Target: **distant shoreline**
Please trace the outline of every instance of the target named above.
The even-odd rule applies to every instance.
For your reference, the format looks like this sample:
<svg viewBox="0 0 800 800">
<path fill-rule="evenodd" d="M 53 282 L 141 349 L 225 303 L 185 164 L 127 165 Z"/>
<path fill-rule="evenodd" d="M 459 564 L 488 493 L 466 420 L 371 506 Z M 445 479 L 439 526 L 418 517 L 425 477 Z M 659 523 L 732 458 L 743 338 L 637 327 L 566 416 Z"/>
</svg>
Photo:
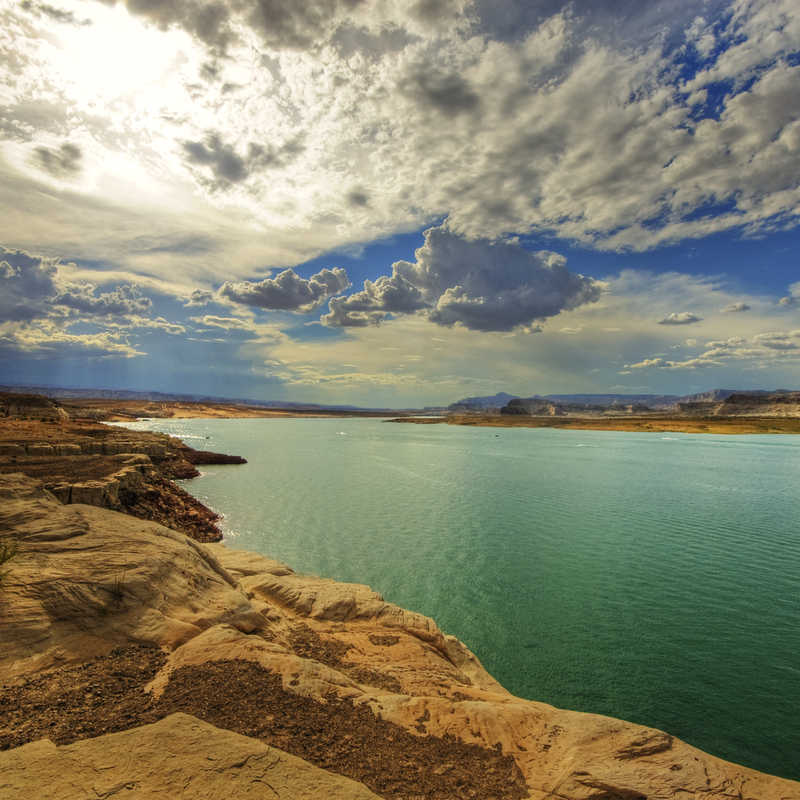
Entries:
<svg viewBox="0 0 800 800">
<path fill-rule="evenodd" d="M 666 416 L 596 417 L 541 417 L 518 415 L 489 415 L 471 414 L 467 415 L 451 415 L 439 418 L 425 417 L 397 417 L 388 421 L 397 423 L 436 424 L 505 428 L 523 427 L 528 428 L 546 428 L 632 432 L 655 432 L 714 434 L 800 434 L 800 417 L 670 417 Z"/>
</svg>

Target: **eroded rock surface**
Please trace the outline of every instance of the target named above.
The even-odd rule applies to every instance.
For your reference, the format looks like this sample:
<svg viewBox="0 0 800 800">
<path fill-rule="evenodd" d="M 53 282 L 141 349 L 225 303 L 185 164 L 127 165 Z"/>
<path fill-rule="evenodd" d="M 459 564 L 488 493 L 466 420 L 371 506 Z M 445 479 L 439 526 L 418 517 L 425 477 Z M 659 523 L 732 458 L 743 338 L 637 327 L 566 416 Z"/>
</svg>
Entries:
<svg viewBox="0 0 800 800">
<path fill-rule="evenodd" d="M 271 797 L 299 800 L 373 800 L 377 797 L 361 784 L 317 767 L 254 739 L 216 728 L 191 716 L 176 713 L 154 724 L 61 747 L 43 739 L 0 755 L 0 797 L 41 798 L 43 788 L 47 787 L 47 795 L 64 800 L 85 800 L 89 798 L 135 798 L 139 800 L 190 797 L 194 800 L 218 800 L 224 797 L 258 800 Z"/>
<path fill-rule="evenodd" d="M 17 541 L 18 553 L 8 562 L 0 596 L 0 683 L 7 684 L 0 705 L 0 747 L 13 747 L 0 762 L 0 775 L 22 781 L 23 755 L 68 752 L 72 765 L 81 770 L 116 751 L 121 736 L 155 737 L 158 726 L 140 727 L 179 711 L 248 737 L 246 748 L 277 747 L 323 769 L 349 777 L 374 795 L 396 799 L 513 798 L 576 800 L 703 798 L 710 800 L 800 800 L 800 784 L 762 774 L 712 757 L 662 732 L 607 717 L 567 711 L 513 697 L 495 681 L 461 642 L 442 633 L 431 619 L 387 603 L 368 587 L 299 575 L 275 560 L 214 545 L 201 545 L 168 529 L 105 509 L 78 505 L 63 506 L 36 481 L 19 475 L 0 478 L 0 537 Z M 158 748 L 145 745 L 137 768 L 154 775 L 165 767 Z M 207 752 L 221 756 L 224 771 L 238 780 L 242 768 L 211 744 Z M 194 797 L 217 779 L 200 769 Z M 24 744 L 47 736 L 72 745 Z M 120 772 L 120 780 L 139 780 L 131 773 Z M 122 725 L 133 730 L 106 734 Z"/>
</svg>

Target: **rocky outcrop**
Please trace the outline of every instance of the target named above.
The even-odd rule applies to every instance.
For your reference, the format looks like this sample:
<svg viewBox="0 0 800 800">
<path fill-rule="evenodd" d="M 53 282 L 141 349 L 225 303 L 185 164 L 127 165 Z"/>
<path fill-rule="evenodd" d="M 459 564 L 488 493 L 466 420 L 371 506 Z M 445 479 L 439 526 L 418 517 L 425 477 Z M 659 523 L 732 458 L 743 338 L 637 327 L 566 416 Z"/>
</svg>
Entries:
<svg viewBox="0 0 800 800">
<path fill-rule="evenodd" d="M 251 800 L 273 797 L 297 800 L 376 800 L 377 796 L 360 784 L 317 767 L 257 740 L 219 729 L 188 715 L 176 713 L 154 724 L 60 747 L 45 739 L 0 755 L 0 789 L 7 797 L 40 798 L 46 786 L 48 795 L 64 800 L 85 800 L 89 798 L 134 797 L 138 800 L 161 800 L 172 797 L 190 797 L 194 800 L 218 800 L 223 797 Z"/>
<path fill-rule="evenodd" d="M 34 395 L 10 393 L 0 393 L 0 417 L 51 422 L 54 421 L 58 422 L 70 419 L 69 415 L 61 405 L 50 399 L 40 395 Z"/>
<path fill-rule="evenodd" d="M 519 415 L 542 416 L 563 416 L 565 412 L 562 407 L 550 401 L 543 398 L 516 398 L 509 401 L 507 405 L 503 406 L 500 410 L 500 415 Z"/>
<path fill-rule="evenodd" d="M 0 786 L 23 786 L 21 797 L 50 793 L 67 756 L 78 786 L 98 766 L 94 787 L 130 786 L 167 795 L 171 772 L 193 779 L 191 796 L 213 796 L 224 775 L 226 788 L 252 784 L 268 797 L 260 754 L 268 753 L 323 779 L 309 764 L 358 782 L 351 797 L 416 798 L 518 798 L 574 800 L 701 797 L 707 800 L 800 800 L 800 785 L 724 762 L 657 730 L 600 716 L 565 711 L 512 696 L 495 682 L 465 645 L 441 631 L 431 619 L 387 603 L 369 587 L 296 574 L 280 562 L 216 545 L 203 545 L 155 524 L 93 506 L 60 504 L 40 483 L 20 475 L 0 477 L 0 536 L 15 540 L 18 553 L 8 562 L 0 596 L 0 683 L 6 684 L 0 704 L 0 748 L 12 748 L 0 758 Z M 301 777 L 292 777 L 278 796 L 303 797 Z M 135 762 L 120 755 L 135 750 Z"/>
</svg>

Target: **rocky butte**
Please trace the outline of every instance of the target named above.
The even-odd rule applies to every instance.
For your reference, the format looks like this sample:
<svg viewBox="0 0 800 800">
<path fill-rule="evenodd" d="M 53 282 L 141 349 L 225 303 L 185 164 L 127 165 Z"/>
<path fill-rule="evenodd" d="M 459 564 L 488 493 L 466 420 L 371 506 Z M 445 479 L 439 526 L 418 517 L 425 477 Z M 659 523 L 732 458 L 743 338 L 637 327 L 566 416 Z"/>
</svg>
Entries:
<svg viewBox="0 0 800 800">
<path fill-rule="evenodd" d="M 179 498 L 168 474 L 192 455 L 177 442 L 115 429 L 103 436 L 61 419 L 42 422 L 6 417 L 0 473 L 0 775 L 0 798 L 246 798 L 359 798 L 517 800 L 800 800 L 800 784 L 725 762 L 660 731 L 607 717 L 569 711 L 513 696 L 499 685 L 465 646 L 426 617 L 388 603 L 368 587 L 297 574 L 283 563 L 211 542 L 208 526 L 188 524 L 192 507 L 170 516 Z M 101 443 L 101 452 L 83 452 L 81 438 Z M 76 487 L 111 477 L 102 491 Z M 123 441 L 130 452 L 114 452 Z"/>
</svg>

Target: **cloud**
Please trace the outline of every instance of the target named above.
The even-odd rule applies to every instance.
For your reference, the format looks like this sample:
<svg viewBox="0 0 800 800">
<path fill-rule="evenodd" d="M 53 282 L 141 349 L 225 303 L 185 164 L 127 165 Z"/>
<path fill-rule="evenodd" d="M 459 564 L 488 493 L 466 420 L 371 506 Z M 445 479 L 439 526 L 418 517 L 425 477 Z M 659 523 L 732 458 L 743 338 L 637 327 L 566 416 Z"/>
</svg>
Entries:
<svg viewBox="0 0 800 800">
<path fill-rule="evenodd" d="M 308 279 L 301 278 L 291 269 L 286 269 L 273 278 L 267 278 L 257 282 L 234 282 L 226 281 L 219 289 L 220 296 L 232 301 L 263 309 L 308 312 L 319 306 L 329 298 L 343 291 L 351 285 L 344 268 L 335 268 L 322 270 Z"/>
<path fill-rule="evenodd" d="M 213 300 L 214 296 L 213 292 L 209 290 L 194 289 L 184 303 L 184 306 L 189 307 L 201 307 L 209 304 Z"/>
<path fill-rule="evenodd" d="M 29 320 L 48 315 L 48 310 L 45 301 L 57 292 L 55 280 L 57 270 L 55 260 L 34 256 L 24 251 L 6 249 L 0 245 L 0 322 Z"/>
<path fill-rule="evenodd" d="M 256 0 L 249 15 L 248 20 L 252 27 L 258 31 L 266 45 L 276 48 L 292 48 L 301 49 L 310 47 L 321 39 L 330 35 L 334 26 L 334 20 L 340 15 L 345 15 L 364 3 L 364 0 L 317 0 L 312 3 L 299 3 L 294 0 Z"/>
<path fill-rule="evenodd" d="M 81 284 L 66 284 L 63 290 L 53 297 L 50 301 L 53 305 L 63 306 L 84 314 L 95 315 L 115 315 L 138 314 L 148 311 L 152 305 L 150 298 L 143 296 L 137 286 L 129 285 L 123 285 L 110 292 L 96 294 L 96 286 L 89 283 Z"/>
<path fill-rule="evenodd" d="M 756 335 L 753 340 L 755 345 L 769 348 L 775 350 L 796 350 L 800 349 L 800 343 L 798 343 L 798 332 L 787 333 L 775 332 L 769 332 Z"/>
<path fill-rule="evenodd" d="M 702 321 L 702 318 L 690 312 L 672 312 L 657 322 L 661 325 L 683 325 L 695 323 Z"/>
<path fill-rule="evenodd" d="M 751 310 L 751 306 L 744 302 L 736 302 L 728 305 L 720 310 L 724 313 L 734 313 L 745 312 Z"/>
<path fill-rule="evenodd" d="M 186 328 L 179 323 L 171 322 L 162 317 L 151 318 L 138 316 L 131 316 L 126 318 L 123 324 L 115 323 L 105 323 L 109 327 L 118 327 L 122 329 L 135 329 L 156 330 L 174 336 L 183 336 L 186 332 Z"/>
<path fill-rule="evenodd" d="M 163 30 L 173 27 L 180 27 L 196 37 L 206 45 L 223 53 L 231 42 L 236 38 L 231 28 L 231 12 L 227 3 L 216 0 L 170 0 L 170 2 L 153 2 L 153 0 L 122 0 L 130 13 L 140 16 Z M 117 0 L 102 0 L 109 5 L 115 5 Z"/>
<path fill-rule="evenodd" d="M 800 304 L 800 281 L 789 285 L 789 294 L 779 299 L 779 304 L 786 307 L 792 307 Z"/>
<path fill-rule="evenodd" d="M 81 171 L 82 151 L 78 146 L 65 141 L 57 150 L 42 146 L 34 148 L 33 155 L 33 161 L 40 168 L 57 178 L 66 178 L 76 176 Z"/>
<path fill-rule="evenodd" d="M 415 251 L 416 262 L 400 261 L 393 263 L 391 276 L 381 276 L 375 281 L 365 281 L 363 290 L 347 297 L 330 300 L 330 313 L 321 319 L 328 326 L 360 327 L 381 322 L 391 314 L 407 314 L 424 310 L 430 320 L 442 326 L 461 324 L 476 331 L 509 331 L 519 327 L 534 326 L 535 322 L 598 299 L 602 290 L 601 284 L 590 278 L 568 272 L 563 256 L 547 251 L 532 253 L 515 244 L 493 243 L 485 240 L 469 241 L 441 226 L 425 230 L 425 243 Z"/>
<path fill-rule="evenodd" d="M 347 193 L 347 199 L 349 204 L 354 207 L 364 207 L 369 205 L 369 195 L 363 191 L 358 189 L 354 189 Z"/>
<path fill-rule="evenodd" d="M 197 317 L 190 317 L 191 321 L 203 326 L 208 327 L 219 328 L 225 330 L 244 330 L 249 331 L 253 330 L 255 326 L 251 322 L 239 318 L 214 315 L 205 315 Z"/>
<path fill-rule="evenodd" d="M 626 369 L 641 369 L 664 366 L 667 362 L 661 356 L 656 358 L 644 359 L 642 361 L 630 364 L 626 364 Z"/>
<path fill-rule="evenodd" d="M 295 158 L 302 150 L 302 144 L 297 136 L 279 147 L 264 146 L 250 142 L 245 156 L 240 156 L 233 147 L 223 142 L 217 133 L 212 132 L 207 135 L 205 142 L 195 141 L 184 141 L 182 145 L 189 164 L 209 167 L 214 178 L 209 184 L 214 188 L 221 189 L 246 180 L 252 172 L 271 167 L 283 166 Z"/>
<path fill-rule="evenodd" d="M 84 334 L 69 333 L 50 323 L 45 322 L 38 325 L 28 325 L 12 330 L 0 330 L 0 358 L 17 358 L 20 354 L 35 358 L 47 358 L 59 360 L 65 358 L 131 358 L 147 355 L 142 351 L 138 350 L 127 342 L 122 334 L 111 332 Z"/>
<path fill-rule="evenodd" d="M 87 19 L 78 19 L 73 12 L 64 10 L 42 2 L 33 2 L 33 0 L 22 0 L 20 7 L 26 11 L 39 15 L 44 15 L 60 23 L 68 24 L 78 26 L 83 26 L 90 25 L 91 21 Z"/>
<path fill-rule="evenodd" d="M 405 87 L 405 91 L 412 101 L 436 110 L 449 118 L 477 109 L 480 103 L 480 97 L 465 79 L 457 73 L 431 71 L 428 64 L 413 73 Z"/>
</svg>

